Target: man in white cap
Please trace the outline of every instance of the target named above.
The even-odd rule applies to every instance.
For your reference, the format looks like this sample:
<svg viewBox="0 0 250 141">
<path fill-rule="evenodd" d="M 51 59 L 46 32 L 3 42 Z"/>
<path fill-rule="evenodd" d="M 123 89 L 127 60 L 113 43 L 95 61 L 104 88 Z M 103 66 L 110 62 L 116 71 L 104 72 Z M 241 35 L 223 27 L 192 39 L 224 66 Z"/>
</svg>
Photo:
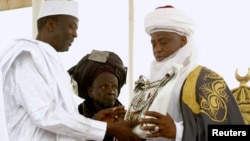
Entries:
<svg viewBox="0 0 250 141">
<path fill-rule="evenodd" d="M 77 14 L 77 2 L 73 1 L 59 0 L 50 0 L 43 3 L 37 22 L 38 30 L 38 34 L 36 40 L 22 39 L 18 39 L 0 55 L 0 63 L 2 79 L 1 88 L 0 86 L 4 104 L 0 109 L 6 123 L 0 124 L 7 128 L 7 132 L 2 132 L 5 136 L 5 141 L 68 141 L 103 140 L 105 134 L 116 137 L 120 140 L 140 140 L 137 136 L 131 132 L 131 127 L 137 122 L 132 122 L 122 121 L 111 123 L 104 122 L 108 116 L 115 116 L 118 108 L 108 109 L 96 116 L 95 120 L 84 117 L 78 113 L 77 107 L 70 81 L 70 77 L 64 68 L 57 52 L 67 51 L 77 36 L 78 21 Z"/>
<path fill-rule="evenodd" d="M 135 95 L 133 99 L 126 115 L 126 119 L 131 121 L 139 119 L 141 123 L 133 129 L 140 137 L 150 141 L 208 141 L 208 124 L 240 124 L 244 125 L 244 122 L 236 102 L 228 86 L 220 75 L 206 67 L 199 65 L 196 60 L 196 54 L 192 41 L 195 29 L 192 19 L 184 12 L 169 5 L 155 9 L 145 17 L 145 29 L 147 34 L 151 37 L 152 50 L 155 58 L 152 62 L 150 68 L 149 80 L 143 76 L 140 77 L 135 88 Z"/>
</svg>

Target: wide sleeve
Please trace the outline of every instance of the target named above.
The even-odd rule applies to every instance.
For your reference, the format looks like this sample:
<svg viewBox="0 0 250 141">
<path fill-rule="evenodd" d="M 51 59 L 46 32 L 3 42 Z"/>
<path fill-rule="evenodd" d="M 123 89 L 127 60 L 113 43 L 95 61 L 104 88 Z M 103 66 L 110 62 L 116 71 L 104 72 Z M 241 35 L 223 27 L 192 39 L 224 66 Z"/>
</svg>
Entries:
<svg viewBox="0 0 250 141">
<path fill-rule="evenodd" d="M 74 101 L 73 94 L 69 92 L 70 98 L 66 101 L 62 99 L 60 94 L 58 94 L 58 90 L 57 83 L 53 80 L 54 78 L 52 74 L 48 74 L 49 71 L 47 70 L 52 68 L 43 67 L 46 65 L 37 63 L 38 61 L 43 62 L 43 60 L 35 60 L 29 52 L 23 52 L 17 57 L 12 66 L 12 68 L 14 71 L 15 86 L 16 100 L 18 105 L 26 111 L 34 123 L 40 128 L 59 134 L 94 140 L 103 140 L 106 130 L 106 122 L 97 121 L 83 117 L 82 115 L 78 114 L 77 110 L 73 112 L 72 111 L 68 111 L 65 105 L 69 104 L 74 105 Z"/>
<path fill-rule="evenodd" d="M 182 91 L 181 99 L 180 99 L 183 118 L 183 123 L 184 127 L 183 132 L 183 141 L 207 141 L 208 133 L 208 125 L 216 125 L 231 124 L 229 125 L 238 124 L 243 125 L 245 124 L 236 101 L 222 76 L 210 69 L 202 66 L 199 66 L 189 74 L 183 86 Z"/>
</svg>

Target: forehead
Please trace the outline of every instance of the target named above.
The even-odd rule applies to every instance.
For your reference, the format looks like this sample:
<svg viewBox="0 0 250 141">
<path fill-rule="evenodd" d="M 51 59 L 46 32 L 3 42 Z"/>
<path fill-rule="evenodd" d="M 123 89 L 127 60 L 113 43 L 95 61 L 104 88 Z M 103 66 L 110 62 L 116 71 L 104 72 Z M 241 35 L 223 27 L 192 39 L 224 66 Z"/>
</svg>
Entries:
<svg viewBox="0 0 250 141">
<path fill-rule="evenodd" d="M 78 18 L 74 17 L 75 16 L 65 15 L 60 15 L 58 16 L 61 21 L 71 23 L 78 23 Z"/>
<path fill-rule="evenodd" d="M 177 33 L 173 32 L 159 31 L 157 32 L 155 32 L 151 34 L 151 38 L 154 39 L 164 38 L 168 38 L 172 37 L 179 36 Z"/>
<path fill-rule="evenodd" d="M 106 71 L 107 72 L 103 72 L 98 75 L 97 76 L 94 80 L 94 82 L 105 81 L 103 80 L 107 81 L 105 80 L 112 81 L 118 81 L 118 80 L 115 74 L 114 74 L 110 72 Z"/>
</svg>

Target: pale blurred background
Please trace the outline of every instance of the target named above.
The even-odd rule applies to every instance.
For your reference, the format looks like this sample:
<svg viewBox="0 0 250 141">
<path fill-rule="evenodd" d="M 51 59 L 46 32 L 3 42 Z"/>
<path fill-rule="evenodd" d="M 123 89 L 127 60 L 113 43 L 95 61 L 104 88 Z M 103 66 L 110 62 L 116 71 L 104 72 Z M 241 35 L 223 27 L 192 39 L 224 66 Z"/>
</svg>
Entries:
<svg viewBox="0 0 250 141">
<path fill-rule="evenodd" d="M 169 4 L 184 10 L 193 16 L 197 26 L 196 39 L 196 45 L 200 52 L 199 63 L 214 70 L 223 76 L 231 89 L 239 86 L 239 82 L 235 78 L 235 71 L 238 67 L 238 71 L 241 76 L 246 75 L 250 64 L 250 46 L 249 42 L 250 24 L 250 2 L 247 0 L 133 0 L 79 0 L 79 24 L 78 37 L 68 52 L 60 53 L 66 69 L 74 65 L 87 53 L 91 52 L 92 49 L 107 50 L 116 52 L 123 60 L 129 70 L 127 84 L 123 87 L 119 98 L 126 107 L 129 102 L 129 94 L 133 88 L 133 84 L 140 74 L 147 75 L 149 66 L 153 58 L 149 36 L 144 32 L 144 18 L 147 13 L 153 10 L 157 7 Z M 12 40 L 16 38 L 32 38 L 32 7 L 20 8 L 14 10 L 0 11 L 0 49 L 8 44 Z M 131 11 L 134 17 L 128 16 Z M 132 7 L 130 2 L 133 2 Z"/>
</svg>

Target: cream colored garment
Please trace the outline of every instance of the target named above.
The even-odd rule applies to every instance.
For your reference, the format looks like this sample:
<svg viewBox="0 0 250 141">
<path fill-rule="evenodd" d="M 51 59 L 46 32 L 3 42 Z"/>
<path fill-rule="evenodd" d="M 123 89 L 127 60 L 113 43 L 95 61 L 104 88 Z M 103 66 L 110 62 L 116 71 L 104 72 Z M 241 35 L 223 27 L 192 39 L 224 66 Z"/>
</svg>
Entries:
<svg viewBox="0 0 250 141">
<path fill-rule="evenodd" d="M 10 141 L 77 141 L 89 139 L 94 140 L 102 140 L 104 137 L 106 129 L 106 123 L 89 119 L 84 117 L 78 113 L 77 107 L 71 85 L 70 84 L 70 78 L 67 72 L 64 68 L 56 51 L 52 47 L 45 43 L 33 40 L 20 39 L 15 41 L 11 47 L 7 48 L 6 52 L 0 57 L 1 63 L 1 70 L 3 74 L 3 94 L 5 105 L 5 115 L 7 123 L 9 138 Z"/>
</svg>

